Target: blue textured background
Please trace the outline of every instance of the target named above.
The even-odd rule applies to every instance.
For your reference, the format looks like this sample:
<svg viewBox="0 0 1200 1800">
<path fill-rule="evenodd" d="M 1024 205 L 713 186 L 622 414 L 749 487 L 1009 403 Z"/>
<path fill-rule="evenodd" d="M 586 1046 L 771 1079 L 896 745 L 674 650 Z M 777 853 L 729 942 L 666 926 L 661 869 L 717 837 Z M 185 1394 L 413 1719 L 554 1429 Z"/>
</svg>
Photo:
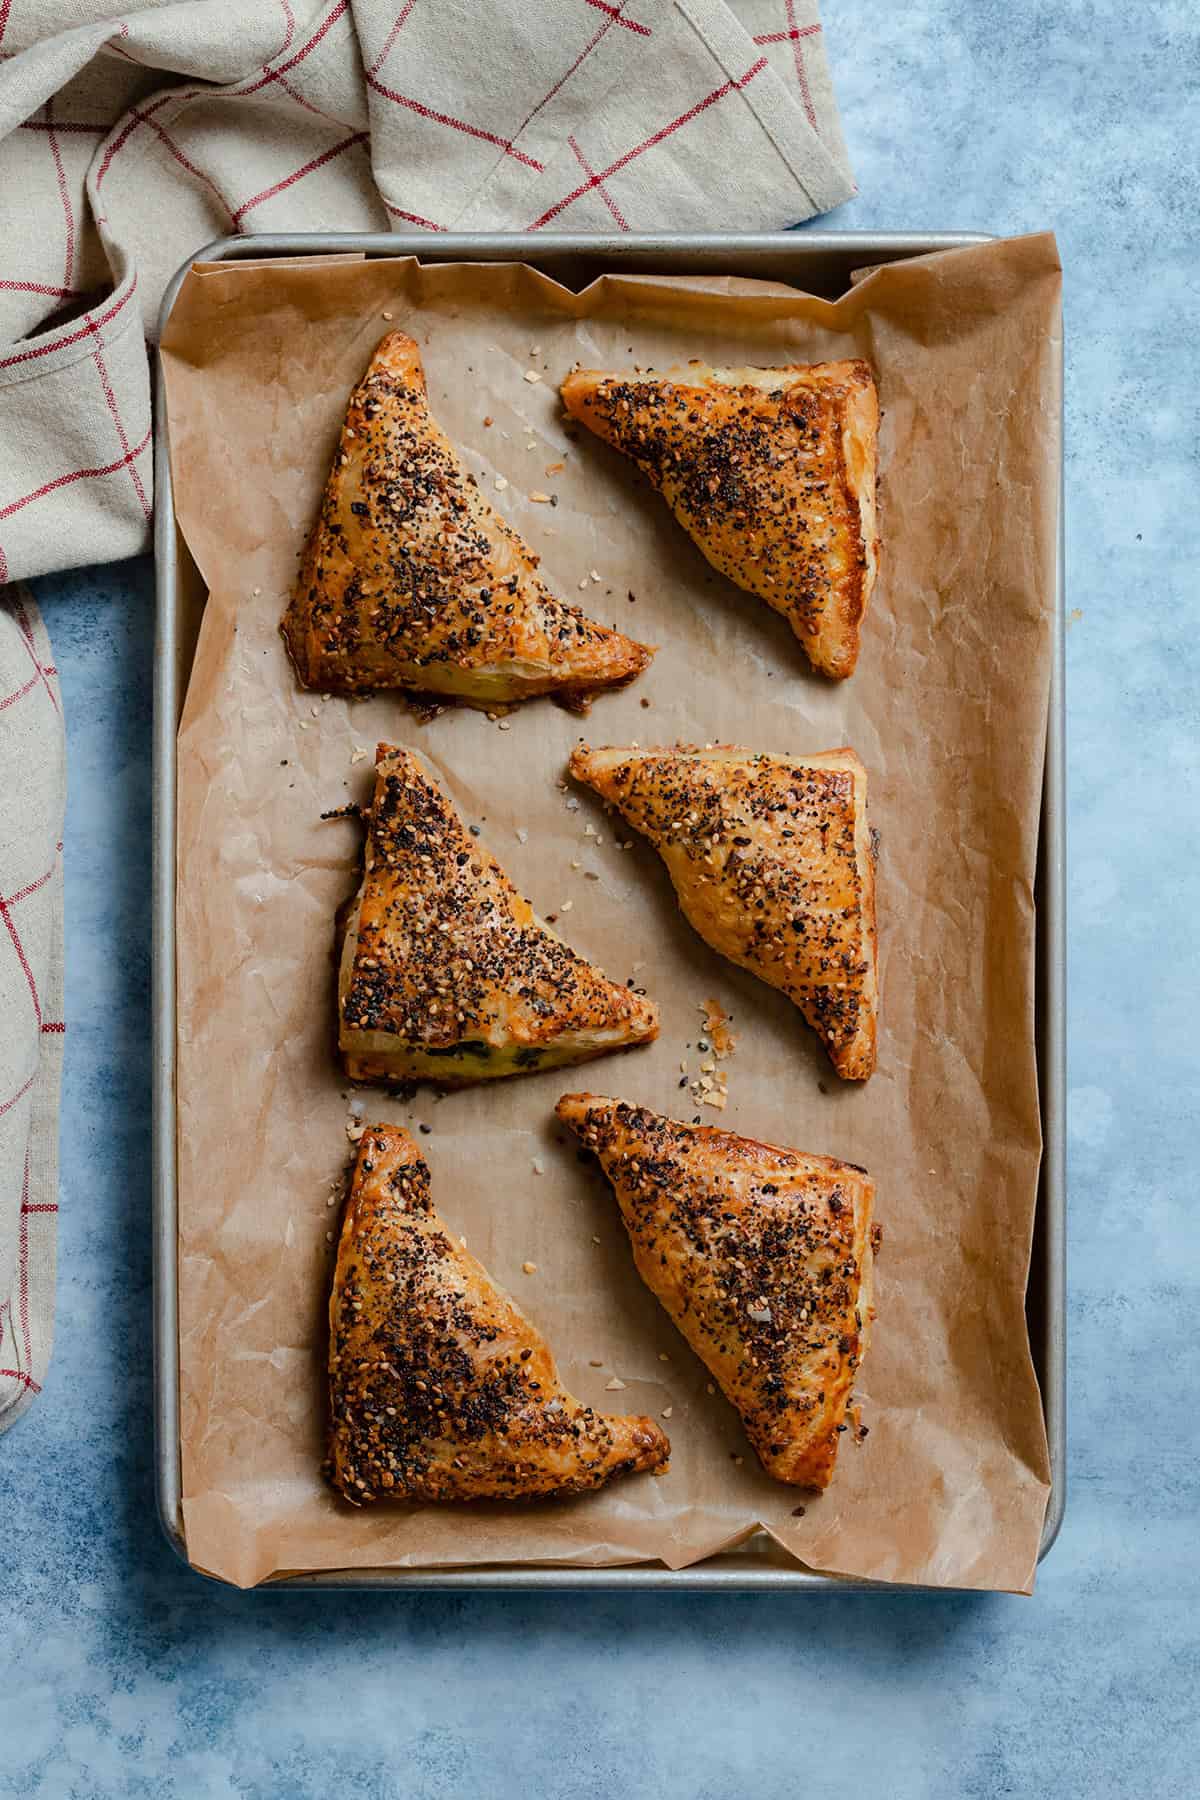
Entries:
<svg viewBox="0 0 1200 1800">
<path fill-rule="evenodd" d="M 58 1336 L 46 1394 L 0 1449 L 0 1794 L 270 1797 L 327 1791 L 368 1796 L 652 1796 L 664 1800 L 879 1791 L 893 1800 L 989 1800 L 1000 1795 L 1178 1796 L 1196 1792 L 1200 1645 L 1197 1217 L 1184 1172 L 1194 1165 L 1200 1064 L 1193 1018 L 1200 874 L 1187 825 L 1197 817 L 1197 356 L 1200 20 L 1194 0 L 1126 8 L 1077 0 L 825 0 L 825 18 L 861 197 L 830 219 L 834 227 L 1057 229 L 1067 272 L 1068 421 L 1070 863 L 1071 1452 L 1068 1518 L 1032 1601 L 1000 1597 L 486 1598 L 242 1595 L 201 1584 L 176 1563 L 157 1532 L 152 1497 L 150 1398 L 148 1002 L 151 582 L 143 564 L 38 583 L 62 675 L 72 752 L 68 830 L 68 1011 Z"/>
</svg>

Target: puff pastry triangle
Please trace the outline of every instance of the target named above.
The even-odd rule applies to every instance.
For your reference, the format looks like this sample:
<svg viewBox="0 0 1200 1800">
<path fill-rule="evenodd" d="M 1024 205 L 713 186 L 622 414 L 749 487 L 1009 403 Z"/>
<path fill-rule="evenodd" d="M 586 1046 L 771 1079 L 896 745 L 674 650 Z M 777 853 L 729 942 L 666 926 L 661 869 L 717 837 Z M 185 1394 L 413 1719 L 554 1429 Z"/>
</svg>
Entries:
<svg viewBox="0 0 1200 1800">
<path fill-rule="evenodd" d="M 383 744 L 378 747 L 374 796 L 368 822 L 362 882 L 344 917 L 338 987 L 339 1045 L 348 1077 L 361 1081 L 401 1082 L 425 1080 L 449 1087 L 578 1062 L 656 1037 L 659 1018 L 655 1004 L 603 975 L 539 920 L 495 859 L 469 831 L 415 754 Z"/>
<path fill-rule="evenodd" d="M 613 374 L 577 369 L 561 385 L 566 410 L 642 469 L 714 568 L 786 617 L 817 670 L 840 679 L 852 674 L 877 567 L 876 489 L 878 398 L 869 364 L 858 360 L 772 369 L 711 367 L 697 362 L 665 374 Z"/>
<path fill-rule="evenodd" d="M 878 1004 L 874 859 L 866 809 L 866 772 L 852 749 L 841 749 L 804 757 L 784 757 L 725 747 L 700 749 L 678 746 L 660 749 L 578 748 L 570 759 L 571 772 L 616 806 L 630 825 L 651 839 L 667 866 L 685 916 L 702 937 L 730 960 L 787 994 L 820 1037 L 837 1072 L 846 1079 L 866 1079 L 875 1067 Z"/>
<path fill-rule="evenodd" d="M 653 650 L 595 623 L 552 594 L 537 572 L 538 559 L 515 530 L 492 509 L 430 412 L 418 345 L 404 333 L 394 330 L 382 340 L 352 397 L 316 524 L 311 533 L 282 630 L 297 676 L 307 688 L 342 693 L 405 688 L 485 706 L 553 693 L 581 707 L 593 692 L 630 680 L 649 663 Z"/>
<path fill-rule="evenodd" d="M 671 1447 L 663 1432 L 649 1418 L 605 1415 L 584 1406 L 561 1386 L 551 1352 L 539 1332 L 442 1221 L 430 1199 L 430 1172 L 411 1137 L 397 1126 L 375 1125 L 364 1130 L 342 1228 L 330 1303 L 330 1476 L 340 1493 L 356 1504 L 388 1498 L 413 1501 L 526 1500 L 591 1491 L 617 1475 L 665 1468 Z"/>
<path fill-rule="evenodd" d="M 831 1479 L 853 1386 L 868 1343 L 875 1234 L 871 1219 L 875 1186 L 865 1172 L 851 1165 L 761 1143 L 710 1127 L 690 1127 L 643 1108 L 584 1093 L 561 1098 L 556 1113 L 598 1157 L 618 1199 L 639 1273 L 739 1413 L 766 1472 L 784 1482 L 823 1489 Z"/>
</svg>

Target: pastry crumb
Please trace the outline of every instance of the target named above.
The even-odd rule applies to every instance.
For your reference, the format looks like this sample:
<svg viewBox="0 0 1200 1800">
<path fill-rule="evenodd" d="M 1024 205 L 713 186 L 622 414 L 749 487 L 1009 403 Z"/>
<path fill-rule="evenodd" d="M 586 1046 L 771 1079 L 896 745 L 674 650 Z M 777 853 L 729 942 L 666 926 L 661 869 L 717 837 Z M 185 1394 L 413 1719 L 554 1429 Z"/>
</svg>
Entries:
<svg viewBox="0 0 1200 1800">
<path fill-rule="evenodd" d="M 662 1409 L 661 1416 L 664 1419 L 671 1419 L 673 1412 L 673 1406 L 670 1405 Z"/>
<path fill-rule="evenodd" d="M 545 1172 L 544 1164 L 538 1157 L 533 1157 L 531 1164 L 532 1171 L 535 1176 L 543 1176 Z"/>
<path fill-rule="evenodd" d="M 525 371 L 523 378 L 526 382 L 532 385 L 540 382 L 542 378 L 541 373 L 533 369 L 529 369 Z"/>
<path fill-rule="evenodd" d="M 538 1265 L 531 1261 L 525 1261 L 522 1265 L 523 1272 L 529 1276 L 537 1272 Z"/>
<path fill-rule="evenodd" d="M 391 322 L 393 319 L 393 312 L 384 309 L 381 314 L 382 319 L 386 322 Z"/>
<path fill-rule="evenodd" d="M 552 463 L 546 465 L 544 472 L 549 477 L 556 475 L 565 469 L 565 463 L 561 461 Z"/>
<path fill-rule="evenodd" d="M 595 1368 L 603 1367 L 603 1359 L 594 1358 L 589 1360 L 589 1366 Z"/>
<path fill-rule="evenodd" d="M 497 492 L 506 490 L 509 484 L 506 478 L 502 475 L 497 474 L 494 479 L 494 486 Z"/>
<path fill-rule="evenodd" d="M 606 1384 L 606 1391 L 625 1391 L 626 1384 L 619 1377 L 613 1376 Z"/>
<path fill-rule="evenodd" d="M 730 1028 L 729 1016 L 717 998 L 710 997 L 701 1004 L 700 1010 L 704 1016 L 704 1030 L 714 1053 L 719 1059 L 731 1056 L 736 1046 L 736 1037 Z"/>
</svg>

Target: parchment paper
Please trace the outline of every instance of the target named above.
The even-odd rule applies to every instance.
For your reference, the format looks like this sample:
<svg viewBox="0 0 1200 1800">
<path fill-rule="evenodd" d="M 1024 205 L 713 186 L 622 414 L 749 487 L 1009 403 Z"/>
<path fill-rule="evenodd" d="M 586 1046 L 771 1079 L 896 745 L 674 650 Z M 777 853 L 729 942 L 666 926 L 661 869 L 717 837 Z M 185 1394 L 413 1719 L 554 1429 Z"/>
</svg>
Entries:
<svg viewBox="0 0 1200 1800">
<path fill-rule="evenodd" d="M 186 281 L 163 342 L 177 514 L 210 592 L 182 723 L 179 807 L 179 1140 L 183 1503 L 188 1552 L 195 1565 L 244 1586 L 284 1571 L 390 1565 L 693 1563 L 762 1527 L 810 1567 L 897 1581 L 1029 1590 L 1049 1486 L 1047 1450 L 1023 1307 L 1040 1151 L 1034 1048 L 1034 872 L 1047 707 L 1056 528 L 1060 274 L 1053 239 L 1041 235 L 882 268 L 834 304 L 748 280 L 607 278 L 577 297 L 527 268 L 330 260 L 199 268 Z M 671 1473 L 620 1481 L 590 1498 L 530 1508 L 350 1510 L 323 1486 L 325 1307 L 347 1143 L 347 1089 L 332 1055 L 333 911 L 355 883 L 358 827 L 319 813 L 368 795 L 377 740 L 417 747 L 534 905 L 615 978 L 633 975 L 662 1005 L 663 1034 L 650 1050 L 409 1103 L 364 1089 L 367 1116 L 422 1124 L 438 1208 L 547 1333 L 569 1388 L 591 1405 L 670 1415 Z M 422 726 L 398 697 L 322 701 L 297 689 L 276 628 L 350 391 L 391 322 L 420 340 L 436 413 L 492 498 L 540 552 L 550 581 L 597 617 L 662 647 L 647 675 L 579 720 L 543 700 L 498 721 L 455 709 Z M 736 1418 L 635 1274 L 614 1200 L 551 1116 L 558 1094 L 581 1087 L 868 1166 L 879 1183 L 878 1323 L 857 1391 L 869 1436 L 844 1435 L 835 1482 L 820 1499 L 777 1485 L 760 1472 Z M 813 675 L 785 622 L 714 574 L 628 464 L 563 419 L 555 384 L 570 366 L 812 360 L 856 354 L 870 358 L 880 379 L 883 561 L 856 676 L 839 685 Z M 573 806 L 560 782 L 578 736 L 598 744 L 725 741 L 798 754 L 850 743 L 866 762 L 878 832 L 882 1000 L 879 1070 L 866 1086 L 841 1084 L 789 1002 L 712 954 L 682 921 L 661 862 L 581 789 Z M 680 1086 L 682 1061 L 696 1075 L 703 1001 L 723 1002 L 738 1038 L 724 1114 L 699 1108 Z"/>
</svg>

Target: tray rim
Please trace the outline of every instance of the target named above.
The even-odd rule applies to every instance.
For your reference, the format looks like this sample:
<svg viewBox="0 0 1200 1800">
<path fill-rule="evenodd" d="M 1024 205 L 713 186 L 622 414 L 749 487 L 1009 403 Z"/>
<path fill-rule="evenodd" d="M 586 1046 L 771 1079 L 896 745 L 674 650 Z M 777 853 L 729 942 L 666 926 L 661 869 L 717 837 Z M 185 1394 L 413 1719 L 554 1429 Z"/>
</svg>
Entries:
<svg viewBox="0 0 1200 1800">
<path fill-rule="evenodd" d="M 179 1439 L 175 893 L 177 738 L 177 534 L 169 458 L 165 380 L 155 351 L 155 637 L 153 694 L 152 1111 L 153 1340 L 156 1502 L 159 1523 L 169 1545 L 192 1573 L 219 1581 L 189 1562 L 181 1515 L 182 1484 Z M 1039 835 L 1037 893 L 1038 1082 L 1044 1143 L 1028 1282 L 1041 1277 L 1044 1300 L 1041 1341 L 1033 1345 L 1047 1434 L 1052 1481 L 1038 1559 L 1044 1559 L 1059 1536 L 1066 1505 L 1065 854 L 1065 584 L 1064 453 L 1060 443 L 1059 506 L 1046 753 Z M 800 282 L 805 261 L 832 254 L 886 262 L 985 243 L 994 233 L 829 231 L 801 230 L 766 233 L 540 234 L 506 233 L 253 233 L 214 240 L 184 261 L 165 291 L 157 321 L 160 339 L 185 278 L 194 263 L 346 253 L 437 261 L 514 261 L 542 265 L 561 257 L 585 256 L 615 265 L 712 257 L 727 261 L 727 272 L 754 273 L 738 263 L 794 255 Z M 601 1568 L 524 1565 L 479 1565 L 442 1569 L 362 1568 L 289 1574 L 260 1584 L 265 1588 L 527 1591 L 797 1592 L 821 1590 L 946 1593 L 947 1588 L 842 1577 L 764 1559 L 743 1551 L 723 1553 L 679 1571 L 654 1563 Z"/>
</svg>

